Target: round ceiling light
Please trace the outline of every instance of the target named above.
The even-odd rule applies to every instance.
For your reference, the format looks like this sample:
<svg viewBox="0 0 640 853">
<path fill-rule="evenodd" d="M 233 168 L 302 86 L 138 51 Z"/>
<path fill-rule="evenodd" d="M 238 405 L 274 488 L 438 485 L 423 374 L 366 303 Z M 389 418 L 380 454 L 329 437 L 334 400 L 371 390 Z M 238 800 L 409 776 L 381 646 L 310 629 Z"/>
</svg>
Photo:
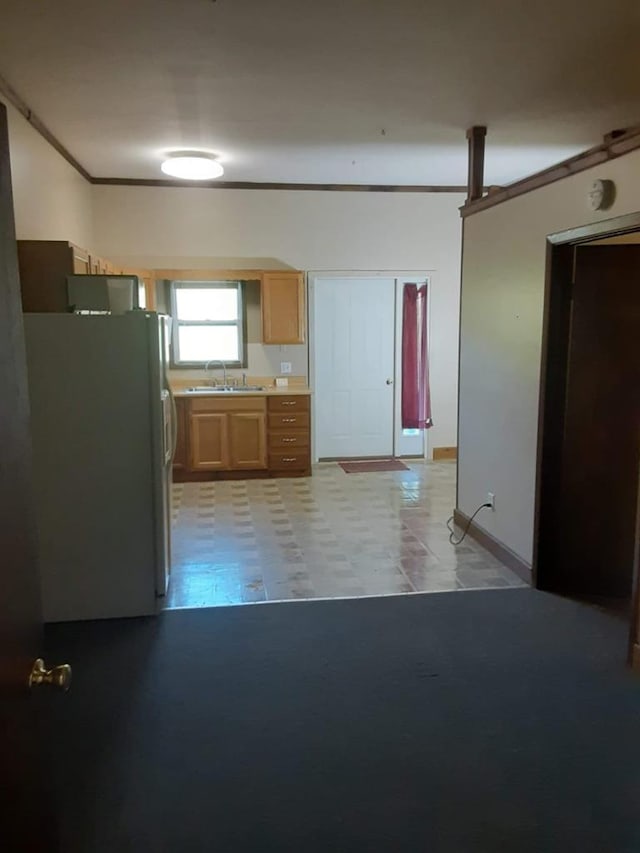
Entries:
<svg viewBox="0 0 640 853">
<path fill-rule="evenodd" d="M 161 171 L 170 176 L 187 180 L 207 180 L 217 178 L 223 175 L 224 170 L 221 164 L 211 155 L 196 153 L 182 153 L 172 155 L 161 164 Z"/>
</svg>

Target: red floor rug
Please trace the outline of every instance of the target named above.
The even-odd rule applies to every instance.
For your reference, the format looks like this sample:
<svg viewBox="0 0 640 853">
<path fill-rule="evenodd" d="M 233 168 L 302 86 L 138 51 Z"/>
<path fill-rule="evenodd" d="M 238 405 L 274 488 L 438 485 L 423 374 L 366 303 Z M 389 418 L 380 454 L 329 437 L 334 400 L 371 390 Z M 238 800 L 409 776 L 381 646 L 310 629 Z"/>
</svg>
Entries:
<svg viewBox="0 0 640 853">
<path fill-rule="evenodd" d="M 407 466 L 399 460 L 394 459 L 378 460 L 348 461 L 339 462 L 340 467 L 348 474 L 353 473 L 386 472 L 392 471 L 409 470 Z"/>
</svg>

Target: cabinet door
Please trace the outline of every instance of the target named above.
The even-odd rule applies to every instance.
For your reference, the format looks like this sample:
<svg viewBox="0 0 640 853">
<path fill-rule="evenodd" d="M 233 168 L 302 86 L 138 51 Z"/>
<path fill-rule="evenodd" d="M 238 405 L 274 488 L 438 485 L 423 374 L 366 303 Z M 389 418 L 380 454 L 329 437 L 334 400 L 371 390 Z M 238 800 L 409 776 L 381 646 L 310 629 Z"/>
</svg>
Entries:
<svg viewBox="0 0 640 853">
<path fill-rule="evenodd" d="M 304 283 L 303 274 L 299 272 L 263 272 L 261 295 L 262 304 L 263 340 L 265 344 L 289 344 L 304 343 L 305 333 Z"/>
<path fill-rule="evenodd" d="M 266 417 L 264 412 L 236 412 L 229 414 L 230 424 L 230 468 L 235 469 L 263 469 L 267 467 L 266 439 Z"/>
<path fill-rule="evenodd" d="M 144 287 L 145 299 L 145 308 L 150 311 L 155 311 L 157 306 L 156 297 L 156 286 L 155 279 L 151 271 L 143 271 L 141 278 Z"/>
<path fill-rule="evenodd" d="M 228 417 L 227 413 L 192 413 L 190 420 L 190 434 L 191 466 L 192 470 L 205 470 L 228 469 L 229 465 Z"/>
<path fill-rule="evenodd" d="M 73 247 L 73 274 L 91 274 L 92 271 L 91 267 L 90 258 L 87 252 L 77 247 Z"/>
</svg>

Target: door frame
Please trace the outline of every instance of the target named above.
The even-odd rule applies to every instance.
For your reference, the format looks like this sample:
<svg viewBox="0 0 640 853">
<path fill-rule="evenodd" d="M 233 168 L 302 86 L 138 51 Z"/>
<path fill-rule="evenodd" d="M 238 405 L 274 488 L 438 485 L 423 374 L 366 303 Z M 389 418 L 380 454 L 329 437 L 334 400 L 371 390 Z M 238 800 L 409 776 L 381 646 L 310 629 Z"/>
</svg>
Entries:
<svg viewBox="0 0 640 853">
<path fill-rule="evenodd" d="M 309 386 L 315 392 L 316 377 L 315 294 L 315 285 L 318 279 L 345 278 L 391 278 L 396 282 L 394 290 L 394 376 L 393 417 L 393 444 L 392 453 L 396 454 L 397 438 L 399 395 L 398 388 L 401 368 L 398 357 L 397 280 L 405 277 L 412 280 L 424 278 L 428 284 L 427 320 L 428 362 L 431 366 L 431 303 L 433 286 L 437 279 L 437 271 L 431 270 L 312 270 L 307 272 L 307 298 L 308 314 L 307 321 L 309 366 L 308 364 Z M 316 440 L 318 428 L 317 405 L 312 407 L 311 456 L 313 462 L 318 463 Z M 430 430 L 424 430 L 424 442 L 422 458 L 428 459 L 430 450 Z"/>
<path fill-rule="evenodd" d="M 547 237 L 540 378 L 532 575 L 533 586 L 539 589 L 553 591 L 553 579 L 545 571 L 545 559 L 560 523 L 557 512 L 557 501 L 564 421 L 571 311 L 571 293 L 573 284 L 575 247 L 599 239 L 640 231 L 640 211 L 551 234 Z M 640 475 L 639 471 L 639 496 L 636 520 L 636 536 L 633 572 L 632 615 L 629 638 L 629 662 L 640 669 L 640 514 Z"/>
</svg>

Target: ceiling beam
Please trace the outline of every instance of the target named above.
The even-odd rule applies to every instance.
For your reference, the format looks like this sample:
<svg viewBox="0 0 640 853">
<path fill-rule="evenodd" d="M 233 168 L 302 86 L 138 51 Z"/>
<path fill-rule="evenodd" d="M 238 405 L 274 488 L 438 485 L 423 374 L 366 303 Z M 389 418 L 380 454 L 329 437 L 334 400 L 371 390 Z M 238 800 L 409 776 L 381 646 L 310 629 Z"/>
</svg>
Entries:
<svg viewBox="0 0 640 853">
<path fill-rule="evenodd" d="M 501 188 L 473 201 L 468 201 L 461 209 L 461 216 L 466 217 L 555 182 L 615 159 L 636 150 L 640 149 L 640 124 L 628 129 L 621 136 L 615 132 L 607 135 L 608 141 Z"/>
<path fill-rule="evenodd" d="M 484 165 L 485 139 L 487 131 L 486 126 L 473 126 L 467 130 L 466 135 L 468 142 L 468 170 L 467 193 L 467 203 L 474 201 L 481 198 L 483 194 L 484 178 Z"/>
</svg>

